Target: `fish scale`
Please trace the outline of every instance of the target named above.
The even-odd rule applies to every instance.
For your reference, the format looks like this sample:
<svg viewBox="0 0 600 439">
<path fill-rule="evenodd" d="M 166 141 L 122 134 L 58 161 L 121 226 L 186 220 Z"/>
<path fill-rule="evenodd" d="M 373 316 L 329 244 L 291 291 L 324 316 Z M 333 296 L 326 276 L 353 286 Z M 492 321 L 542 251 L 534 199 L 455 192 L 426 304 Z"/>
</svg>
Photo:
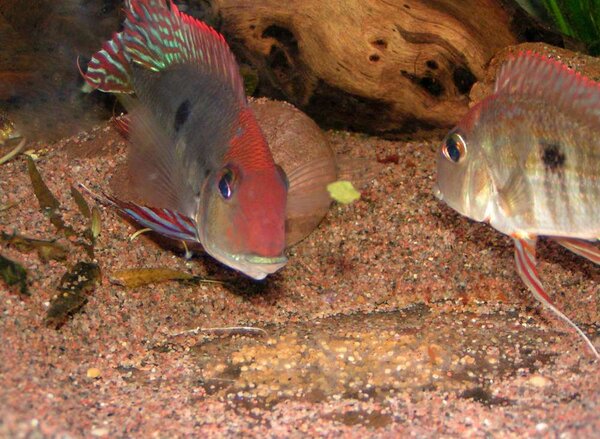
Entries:
<svg viewBox="0 0 600 439">
<path fill-rule="evenodd" d="M 598 220 L 600 216 L 600 201 L 596 203 L 589 201 L 600 200 L 600 187 L 598 180 L 600 173 L 600 148 L 596 147 L 594 141 L 595 137 L 592 128 L 550 107 L 543 101 L 533 100 L 527 95 L 519 96 L 509 95 L 497 95 L 483 105 L 480 122 L 485 128 L 468 138 L 470 143 L 480 144 L 488 162 L 499 160 L 504 165 L 495 167 L 493 171 L 496 184 L 500 190 L 507 184 L 516 169 L 523 169 L 528 197 L 522 204 L 528 206 L 526 210 L 504 220 L 505 227 L 499 231 L 509 234 L 515 230 L 542 235 L 563 236 L 572 236 L 584 239 L 594 239 L 600 235 Z M 544 163 L 542 145 L 545 141 L 547 146 L 555 143 L 558 148 L 557 154 L 563 156 L 564 162 L 554 170 Z M 515 117 L 515 113 L 505 109 L 516 107 L 521 113 L 521 117 Z M 509 215 L 515 212 L 505 212 Z"/>
</svg>

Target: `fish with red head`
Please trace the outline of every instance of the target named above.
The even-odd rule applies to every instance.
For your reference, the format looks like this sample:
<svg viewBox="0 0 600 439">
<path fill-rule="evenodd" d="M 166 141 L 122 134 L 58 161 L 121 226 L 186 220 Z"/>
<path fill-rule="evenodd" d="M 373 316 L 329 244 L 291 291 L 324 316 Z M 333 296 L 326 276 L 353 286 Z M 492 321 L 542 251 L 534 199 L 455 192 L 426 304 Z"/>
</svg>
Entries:
<svg viewBox="0 0 600 439">
<path fill-rule="evenodd" d="M 201 243 L 205 250 L 217 260 L 255 279 L 261 279 L 285 266 L 285 227 L 287 180 L 282 170 L 275 164 L 264 136 L 247 102 L 237 63 L 224 38 L 209 26 L 181 12 L 171 0 L 127 0 L 123 31 L 114 35 L 90 60 L 85 75 L 87 91 L 98 90 L 120 94 L 121 100 L 130 113 L 130 146 L 128 164 L 130 180 L 144 203 L 125 201 L 109 197 L 111 203 L 142 225 L 170 238 Z"/>
</svg>

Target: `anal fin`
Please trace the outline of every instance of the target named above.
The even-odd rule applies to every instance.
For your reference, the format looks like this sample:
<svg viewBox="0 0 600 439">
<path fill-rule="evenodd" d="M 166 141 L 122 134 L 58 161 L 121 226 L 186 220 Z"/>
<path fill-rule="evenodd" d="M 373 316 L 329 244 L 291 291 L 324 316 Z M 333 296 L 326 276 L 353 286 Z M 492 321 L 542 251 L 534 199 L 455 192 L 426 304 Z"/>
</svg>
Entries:
<svg viewBox="0 0 600 439">
<path fill-rule="evenodd" d="M 600 360 L 600 354 L 590 340 L 576 324 L 572 321 L 554 305 L 552 301 L 545 291 L 539 278 L 536 266 L 535 247 L 537 239 L 533 239 L 513 238 L 515 246 L 515 259 L 518 272 L 522 280 L 540 303 L 573 328 L 586 343 L 596 358 Z"/>
<path fill-rule="evenodd" d="M 559 237 L 552 237 L 553 240 L 562 246 L 574 253 L 585 258 L 598 265 L 600 265 L 600 248 L 599 248 L 591 242 L 579 239 Z"/>
</svg>

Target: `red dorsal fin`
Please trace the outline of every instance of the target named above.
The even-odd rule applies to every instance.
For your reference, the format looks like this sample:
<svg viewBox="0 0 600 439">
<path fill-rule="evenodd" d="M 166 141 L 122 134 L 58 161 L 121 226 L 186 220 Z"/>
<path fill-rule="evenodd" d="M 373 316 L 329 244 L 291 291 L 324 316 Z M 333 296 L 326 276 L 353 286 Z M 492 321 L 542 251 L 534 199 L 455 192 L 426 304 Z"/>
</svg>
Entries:
<svg viewBox="0 0 600 439">
<path fill-rule="evenodd" d="M 192 64 L 197 66 L 200 70 L 228 83 L 241 102 L 246 102 L 243 82 L 234 56 L 222 35 L 204 23 L 180 12 L 172 0 L 127 0 L 127 16 L 124 26 L 123 37 L 125 49 L 131 61 L 154 71 L 159 71 L 176 64 Z"/>
<path fill-rule="evenodd" d="M 593 118 L 596 122 L 600 120 L 600 84 L 576 72 L 560 62 L 530 51 L 521 52 L 515 57 L 507 61 L 502 67 L 497 77 L 495 85 L 495 93 L 519 94 L 540 98 L 566 111 L 577 111 L 583 117 Z"/>
<path fill-rule="evenodd" d="M 83 89 L 86 93 L 96 89 L 101 91 L 117 93 L 133 93 L 130 82 L 130 66 L 123 46 L 122 33 L 117 33 L 109 40 L 104 43 L 100 51 L 95 53 L 88 64 L 86 72 L 83 76 L 86 82 Z"/>
</svg>

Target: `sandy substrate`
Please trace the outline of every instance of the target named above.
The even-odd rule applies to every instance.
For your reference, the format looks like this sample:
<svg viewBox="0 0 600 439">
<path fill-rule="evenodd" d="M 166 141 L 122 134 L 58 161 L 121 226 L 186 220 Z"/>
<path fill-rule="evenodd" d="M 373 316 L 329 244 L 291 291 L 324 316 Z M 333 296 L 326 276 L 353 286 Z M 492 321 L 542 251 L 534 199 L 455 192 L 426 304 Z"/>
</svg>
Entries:
<svg viewBox="0 0 600 439">
<path fill-rule="evenodd" d="M 103 273 L 99 286 L 87 294 L 87 304 L 58 330 L 43 324 L 47 309 L 67 268 L 89 259 L 80 247 L 60 238 L 71 249 L 66 262 L 45 261 L 1 243 L 0 253 L 23 264 L 29 271 L 31 297 L 24 297 L 0 284 L 0 437 L 123 437 L 168 437 L 202 432 L 205 438 L 238 435 L 273 437 L 313 435 L 394 437 L 401 433 L 419 436 L 464 435 L 591 437 L 600 430 L 600 370 L 579 338 L 535 302 L 515 274 L 511 241 L 487 226 L 468 221 L 437 201 L 432 194 L 436 141 L 427 142 L 394 142 L 336 131 L 326 135 L 337 153 L 357 157 L 394 159 L 362 193 L 362 200 L 347 206 L 335 205 L 311 237 L 289 250 L 290 264 L 264 282 L 255 284 L 203 255 L 188 261 L 143 235 L 131 243 L 128 238 L 136 229 L 109 209 L 102 207 L 102 230 L 95 247 L 95 258 Z M 79 181 L 93 188 L 109 188 L 109 179 L 124 160 L 125 143 L 109 124 L 90 132 L 48 147 L 36 162 L 41 174 L 61 203 L 63 220 L 81 233 L 89 224 L 76 208 L 68 190 Z M 545 240 L 539 245 L 540 273 L 555 302 L 600 346 L 600 269 Z M 0 212 L 0 230 L 40 238 L 61 237 L 41 212 L 29 180 L 23 156 L 0 167 L 0 206 L 16 205 Z M 225 285 L 169 282 L 131 289 L 112 284 L 109 279 L 117 268 L 168 267 L 229 282 Z M 267 336 L 172 335 L 187 328 L 250 325 L 266 329 Z"/>
</svg>

